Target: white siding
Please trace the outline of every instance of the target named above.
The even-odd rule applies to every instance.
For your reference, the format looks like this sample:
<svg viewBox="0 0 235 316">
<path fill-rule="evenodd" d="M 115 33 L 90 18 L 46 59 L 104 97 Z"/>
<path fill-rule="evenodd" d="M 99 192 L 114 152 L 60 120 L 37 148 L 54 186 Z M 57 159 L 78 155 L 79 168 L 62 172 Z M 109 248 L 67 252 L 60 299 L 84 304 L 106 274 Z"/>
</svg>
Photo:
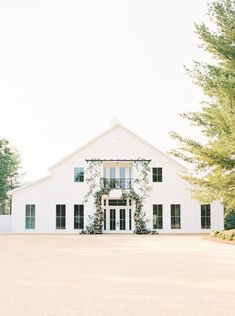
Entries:
<svg viewBox="0 0 235 316">
<path fill-rule="evenodd" d="M 0 233 L 7 233 L 11 232 L 11 215 L 0 215 Z"/>
<path fill-rule="evenodd" d="M 116 126 L 94 142 L 83 148 L 51 169 L 51 176 L 41 181 L 22 189 L 13 192 L 12 215 L 12 232 L 46 232 L 50 233 L 55 232 L 61 233 L 65 232 L 69 233 L 78 231 L 73 229 L 73 204 L 83 204 L 83 200 L 88 188 L 86 182 L 80 183 L 74 181 L 74 167 L 87 167 L 86 159 L 98 158 L 103 159 L 136 159 L 140 158 L 151 159 L 151 167 L 163 167 L 163 183 L 152 183 L 152 189 L 150 195 L 145 204 L 144 209 L 149 220 L 148 226 L 152 229 L 152 204 L 163 204 L 163 228 L 162 232 L 170 233 L 195 232 L 207 232 L 201 229 L 200 204 L 192 199 L 190 193 L 189 186 L 185 181 L 181 179 L 180 174 L 186 170 L 173 160 L 140 139 L 120 126 Z M 223 207 L 218 203 L 211 204 L 211 223 L 212 229 L 219 229 L 223 228 Z M 25 204 L 36 204 L 36 219 L 35 230 L 25 230 Z M 181 230 L 171 230 L 170 219 L 170 204 L 181 204 Z M 56 230 L 56 204 L 66 204 L 66 230 Z M 88 216 L 95 211 L 91 200 L 84 205 L 85 226 L 88 222 Z M 135 179 L 137 175 L 134 168 L 133 173 Z M 111 196 L 116 196 L 117 192 L 113 191 Z M 152 171 L 149 178 L 152 182 Z"/>
</svg>

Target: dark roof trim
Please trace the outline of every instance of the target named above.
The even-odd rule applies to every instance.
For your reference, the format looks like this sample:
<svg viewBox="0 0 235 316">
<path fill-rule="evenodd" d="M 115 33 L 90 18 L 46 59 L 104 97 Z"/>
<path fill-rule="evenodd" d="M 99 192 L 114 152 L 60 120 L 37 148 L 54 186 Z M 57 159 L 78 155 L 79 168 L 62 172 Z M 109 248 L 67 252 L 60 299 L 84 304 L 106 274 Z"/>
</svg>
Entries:
<svg viewBox="0 0 235 316">
<path fill-rule="evenodd" d="M 93 161 L 108 162 L 130 162 L 134 161 L 132 162 L 142 161 L 151 162 L 151 159 L 85 159 L 87 163 L 88 162 Z"/>
</svg>

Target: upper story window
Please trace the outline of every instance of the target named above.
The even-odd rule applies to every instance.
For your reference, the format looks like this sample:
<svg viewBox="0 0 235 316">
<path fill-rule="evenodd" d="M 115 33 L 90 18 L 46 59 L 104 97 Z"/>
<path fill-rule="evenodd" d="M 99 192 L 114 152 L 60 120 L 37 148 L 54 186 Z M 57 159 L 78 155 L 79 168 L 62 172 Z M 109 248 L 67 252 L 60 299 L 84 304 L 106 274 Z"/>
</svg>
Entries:
<svg viewBox="0 0 235 316">
<path fill-rule="evenodd" d="M 119 170 L 119 177 L 121 178 L 125 178 L 126 176 L 126 168 L 124 167 L 120 167 Z"/>
<path fill-rule="evenodd" d="M 109 184 L 110 188 L 113 189 L 122 189 L 120 190 L 130 189 L 132 186 L 133 179 L 132 178 L 132 168 L 133 167 L 128 164 L 122 164 L 122 166 L 117 165 L 115 166 L 110 164 L 106 164 L 103 168 L 103 176 Z"/>
<path fill-rule="evenodd" d="M 160 167 L 155 167 L 153 168 L 152 169 L 152 181 L 155 182 L 162 182 L 163 179 L 162 174 L 162 168 Z"/>
<path fill-rule="evenodd" d="M 113 179 L 128 179 L 132 178 L 132 167 L 128 165 L 124 165 L 124 164 L 121 166 L 115 165 L 117 166 L 110 166 L 110 163 L 109 165 L 105 165 L 103 168 L 103 176 L 104 178 Z"/>
<path fill-rule="evenodd" d="M 75 167 L 74 170 L 74 182 L 84 182 L 84 168 L 82 167 Z"/>
<path fill-rule="evenodd" d="M 115 179 L 116 175 L 116 168 L 115 167 L 111 167 L 110 170 L 110 177 L 111 179 Z"/>
</svg>

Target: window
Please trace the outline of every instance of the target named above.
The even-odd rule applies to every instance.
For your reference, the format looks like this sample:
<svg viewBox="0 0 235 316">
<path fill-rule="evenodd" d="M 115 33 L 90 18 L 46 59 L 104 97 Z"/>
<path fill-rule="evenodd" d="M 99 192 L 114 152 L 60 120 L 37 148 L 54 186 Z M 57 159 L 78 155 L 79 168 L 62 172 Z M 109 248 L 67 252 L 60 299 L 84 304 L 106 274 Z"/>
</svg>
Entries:
<svg viewBox="0 0 235 316">
<path fill-rule="evenodd" d="M 125 167 L 121 167 L 120 166 L 119 171 L 120 178 L 125 178 L 126 170 L 126 168 Z"/>
<path fill-rule="evenodd" d="M 84 182 L 84 168 L 82 167 L 78 167 L 74 168 L 74 182 Z"/>
<path fill-rule="evenodd" d="M 162 177 L 163 179 L 162 174 L 162 168 L 152 168 L 152 178 L 153 182 L 162 182 Z"/>
<path fill-rule="evenodd" d="M 111 167 L 110 170 L 110 182 L 109 184 L 111 189 L 114 189 L 115 187 L 116 182 L 115 179 L 116 168 L 115 167 Z"/>
<path fill-rule="evenodd" d="M 132 211 L 133 210 L 129 209 L 129 230 L 133 229 L 132 228 Z"/>
<path fill-rule="evenodd" d="M 122 167 L 121 166 L 119 170 L 120 178 L 120 189 L 125 189 L 125 176 L 126 168 Z"/>
<path fill-rule="evenodd" d="M 161 204 L 154 204 L 153 207 L 153 229 L 162 229 L 163 227 L 163 208 Z"/>
<path fill-rule="evenodd" d="M 27 204 L 25 208 L 25 228 L 28 229 L 35 229 L 35 205 L 29 204 Z"/>
<path fill-rule="evenodd" d="M 84 205 L 74 205 L 74 229 L 83 229 L 84 227 Z"/>
<path fill-rule="evenodd" d="M 110 209 L 110 230 L 116 230 L 116 209 Z"/>
<path fill-rule="evenodd" d="M 201 205 L 201 228 L 204 229 L 210 229 L 211 227 L 211 217 L 210 204 L 203 204 L 205 205 Z"/>
<path fill-rule="evenodd" d="M 126 228 L 126 209 L 120 209 L 119 215 L 120 213 L 120 219 L 119 217 L 120 221 L 120 230 L 125 230 Z"/>
<path fill-rule="evenodd" d="M 103 222 L 104 220 L 103 227 L 105 231 L 106 229 L 106 209 L 104 209 L 104 215 Z"/>
<path fill-rule="evenodd" d="M 116 168 L 114 167 L 110 167 L 110 178 L 115 178 Z"/>
<path fill-rule="evenodd" d="M 179 229 L 181 228 L 180 217 L 180 205 L 178 204 L 172 204 L 171 207 L 171 229 Z"/>
<path fill-rule="evenodd" d="M 66 205 L 56 205 L 56 229 L 65 229 L 66 227 Z"/>
<path fill-rule="evenodd" d="M 123 199 L 119 200 L 115 199 L 111 199 L 107 202 L 109 202 L 109 206 L 126 206 L 127 204 L 127 200 L 121 200 Z"/>
</svg>

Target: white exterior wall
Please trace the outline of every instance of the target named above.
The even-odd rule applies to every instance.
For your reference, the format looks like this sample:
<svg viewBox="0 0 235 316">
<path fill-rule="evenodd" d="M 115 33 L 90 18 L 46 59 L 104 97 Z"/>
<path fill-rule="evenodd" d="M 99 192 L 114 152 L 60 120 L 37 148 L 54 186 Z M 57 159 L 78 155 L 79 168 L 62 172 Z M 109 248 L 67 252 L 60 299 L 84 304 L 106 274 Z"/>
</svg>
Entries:
<svg viewBox="0 0 235 316">
<path fill-rule="evenodd" d="M 185 170 L 179 164 L 156 149 L 146 143 L 121 126 L 117 125 L 111 129 L 105 134 L 55 166 L 50 170 L 51 174 L 49 177 L 27 187 L 18 189 L 13 192 L 12 212 L 12 232 L 25 232 L 70 233 L 79 231 L 73 229 L 73 220 L 74 204 L 84 204 L 85 226 L 88 222 L 88 216 L 95 211 L 91 198 L 88 203 L 83 203 L 83 199 L 88 189 L 87 183 L 74 182 L 74 167 L 87 167 L 87 163 L 84 159 L 139 159 L 137 158 L 151 159 L 151 167 L 163 167 L 163 182 L 157 183 L 152 183 L 152 172 L 150 175 L 150 182 L 152 186 L 152 190 L 149 197 L 146 201 L 144 209 L 149 220 L 148 226 L 152 229 L 152 204 L 163 204 L 163 228 L 162 232 L 172 233 L 183 232 L 208 232 L 201 228 L 200 204 L 192 199 L 188 185 L 185 181 L 181 179 L 180 174 Z M 223 229 L 223 207 L 218 203 L 211 204 L 211 229 Z M 25 230 L 25 204 L 36 204 L 36 228 L 33 230 Z M 170 204 L 181 204 L 181 229 L 178 230 L 170 228 Z M 56 230 L 56 204 L 66 204 L 66 230 Z M 137 178 L 135 172 L 132 177 Z M 110 196 L 114 196 L 112 191 Z"/>
<path fill-rule="evenodd" d="M 0 215 L 0 233 L 7 233 L 11 232 L 11 215 Z"/>
</svg>

